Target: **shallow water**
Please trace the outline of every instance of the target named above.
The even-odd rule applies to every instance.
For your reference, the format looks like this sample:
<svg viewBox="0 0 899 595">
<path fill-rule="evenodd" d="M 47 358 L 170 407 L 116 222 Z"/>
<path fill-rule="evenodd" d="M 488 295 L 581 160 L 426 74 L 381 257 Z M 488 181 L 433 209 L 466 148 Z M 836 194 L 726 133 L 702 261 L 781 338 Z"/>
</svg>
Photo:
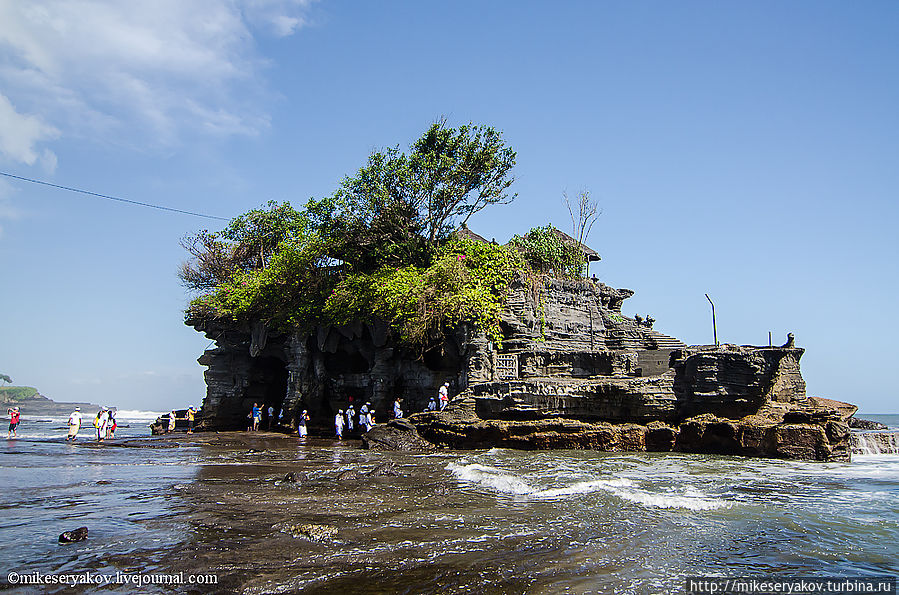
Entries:
<svg viewBox="0 0 899 595">
<path fill-rule="evenodd" d="M 239 434 L 197 435 L 191 441 L 140 441 L 143 447 L 75 445 L 39 438 L 7 442 L 0 457 L 7 483 L 0 495 L 0 558 L 3 568 L 45 572 L 120 571 L 211 573 L 217 575 L 219 591 L 250 593 L 661 593 L 682 590 L 683 577 L 699 575 L 878 576 L 899 574 L 899 456 L 855 457 L 852 463 L 816 463 L 699 455 L 573 451 L 522 452 L 500 449 L 420 455 L 370 452 L 324 439 L 269 438 Z M 334 539 L 320 542 L 294 536 L 287 527 L 305 522 L 336 527 Z M 56 545 L 58 533 L 83 525 L 90 527 L 90 539 L 78 544 Z M 387 463 L 397 476 L 366 476 Z M 290 471 L 302 474 L 298 482 L 282 481 Z M 210 589 L 184 587 L 183 592 L 205 592 Z M 129 586 L 103 589 L 130 593 Z"/>
</svg>

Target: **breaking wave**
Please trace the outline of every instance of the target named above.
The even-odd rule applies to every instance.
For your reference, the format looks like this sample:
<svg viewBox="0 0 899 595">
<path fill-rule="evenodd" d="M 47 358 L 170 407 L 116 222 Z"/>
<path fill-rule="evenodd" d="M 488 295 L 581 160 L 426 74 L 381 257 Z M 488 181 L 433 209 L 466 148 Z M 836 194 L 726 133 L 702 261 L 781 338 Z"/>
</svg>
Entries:
<svg viewBox="0 0 899 595">
<path fill-rule="evenodd" d="M 447 468 L 455 475 L 462 480 L 492 488 L 498 492 L 519 495 L 531 494 L 536 490 L 526 482 L 515 476 L 507 473 L 497 468 L 478 464 L 472 464 L 462 465 L 451 462 Z"/>
<path fill-rule="evenodd" d="M 669 509 L 685 509 L 693 511 L 704 511 L 728 508 L 731 504 L 724 500 L 710 497 L 690 487 L 682 493 L 656 493 L 640 488 L 635 481 L 627 478 L 617 477 L 576 482 L 567 486 L 541 489 L 518 476 L 498 468 L 476 463 L 467 464 L 450 463 L 447 467 L 459 480 L 490 488 L 498 492 L 538 500 L 556 500 L 574 497 L 600 491 L 629 502 L 647 507 Z M 534 477 L 534 483 L 540 480 Z"/>
</svg>

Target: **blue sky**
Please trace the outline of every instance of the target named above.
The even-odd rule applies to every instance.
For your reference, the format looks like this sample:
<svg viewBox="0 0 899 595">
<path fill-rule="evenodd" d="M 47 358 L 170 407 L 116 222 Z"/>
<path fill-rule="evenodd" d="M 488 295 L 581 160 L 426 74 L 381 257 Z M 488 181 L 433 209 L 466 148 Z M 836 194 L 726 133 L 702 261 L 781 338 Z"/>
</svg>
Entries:
<svg viewBox="0 0 899 595">
<path fill-rule="evenodd" d="M 890 372 L 899 328 L 895 311 L 899 166 L 899 4 L 890 1 L 696 2 L 343 2 L 295 0 L 212 0 L 133 2 L 0 0 L 0 171 L 169 207 L 230 218 L 274 198 L 302 205 L 309 196 L 326 196 L 376 148 L 410 143 L 437 118 L 494 125 L 518 153 L 514 204 L 483 211 L 470 222 L 475 232 L 501 240 L 549 222 L 566 231 L 571 225 L 559 198 L 587 187 L 604 209 L 589 242 L 604 258 L 593 270 L 609 285 L 636 290 L 623 312 L 653 315 L 657 329 L 691 343 L 712 342 L 707 291 L 716 302 L 720 340 L 740 344 L 766 344 L 769 330 L 778 344 L 794 331 L 810 394 L 854 402 L 870 413 L 899 411 Z M 163 410 L 201 402 L 205 388 L 198 358 L 210 341 L 181 323 L 188 297 L 177 279 L 181 236 L 221 223 L 117 203 L 0 177 L 0 372 L 57 400 L 87 400 L 133 409 Z"/>
</svg>

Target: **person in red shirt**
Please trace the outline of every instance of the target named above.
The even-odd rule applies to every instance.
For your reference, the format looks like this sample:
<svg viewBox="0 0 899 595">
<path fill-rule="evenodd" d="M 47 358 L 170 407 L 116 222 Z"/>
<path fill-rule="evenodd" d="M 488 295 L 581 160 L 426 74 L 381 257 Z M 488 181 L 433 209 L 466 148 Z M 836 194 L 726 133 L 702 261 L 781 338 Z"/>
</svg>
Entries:
<svg viewBox="0 0 899 595">
<path fill-rule="evenodd" d="M 16 430 L 20 420 L 19 408 L 17 406 L 13 408 L 8 408 L 8 413 L 10 416 L 10 422 L 8 432 L 8 439 L 11 437 L 17 437 Z"/>
</svg>

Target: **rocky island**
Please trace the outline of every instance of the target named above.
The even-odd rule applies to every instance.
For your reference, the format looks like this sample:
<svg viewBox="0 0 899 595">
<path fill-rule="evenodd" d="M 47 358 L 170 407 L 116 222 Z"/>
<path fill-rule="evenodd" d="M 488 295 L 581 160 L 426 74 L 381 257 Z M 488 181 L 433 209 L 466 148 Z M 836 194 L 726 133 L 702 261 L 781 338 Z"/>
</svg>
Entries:
<svg viewBox="0 0 899 595">
<path fill-rule="evenodd" d="M 848 421 L 857 409 L 854 405 L 807 396 L 799 364 L 804 351 L 790 338 L 784 346 L 688 345 L 652 329 L 652 320 L 625 316 L 621 306 L 634 292 L 609 286 L 583 273 L 597 254 L 583 243 L 590 222 L 589 201 L 582 197 L 571 237 L 550 226 L 534 229 L 503 246 L 474 234 L 464 225 L 471 214 L 490 204 L 505 202 L 514 156 L 494 130 L 481 127 L 448 128 L 438 122 L 405 155 L 395 150 L 374 153 L 355 177 L 346 179 L 334 197 L 309 202 L 302 212 L 274 203 L 236 219 L 225 232 L 200 234 L 185 244 L 195 259 L 184 264 L 182 278 L 189 287 L 203 291 L 187 311 L 185 322 L 216 342 L 198 361 L 206 367 L 207 394 L 200 414 L 200 429 L 245 429 L 247 414 L 255 401 L 276 409 L 285 428 L 295 428 L 300 410 L 308 410 L 313 424 L 325 428 L 349 402 L 370 402 L 383 422 L 399 397 L 406 411 L 421 412 L 446 381 L 454 398 L 446 410 L 415 413 L 405 422 L 377 426 L 366 444 L 389 449 L 394 434 L 401 443 L 412 432 L 429 444 L 454 448 L 589 449 L 620 451 L 673 451 L 834 461 L 850 459 Z M 461 189 L 454 175 L 426 170 L 436 153 L 468 172 L 481 166 L 485 171 Z"/>
<path fill-rule="evenodd" d="M 22 415 L 33 416 L 68 417 L 76 407 L 80 407 L 85 412 L 96 411 L 100 407 L 91 403 L 73 402 L 56 402 L 41 394 L 36 388 L 24 386 L 0 387 L 0 407 L 8 408 L 18 406 Z"/>
</svg>

